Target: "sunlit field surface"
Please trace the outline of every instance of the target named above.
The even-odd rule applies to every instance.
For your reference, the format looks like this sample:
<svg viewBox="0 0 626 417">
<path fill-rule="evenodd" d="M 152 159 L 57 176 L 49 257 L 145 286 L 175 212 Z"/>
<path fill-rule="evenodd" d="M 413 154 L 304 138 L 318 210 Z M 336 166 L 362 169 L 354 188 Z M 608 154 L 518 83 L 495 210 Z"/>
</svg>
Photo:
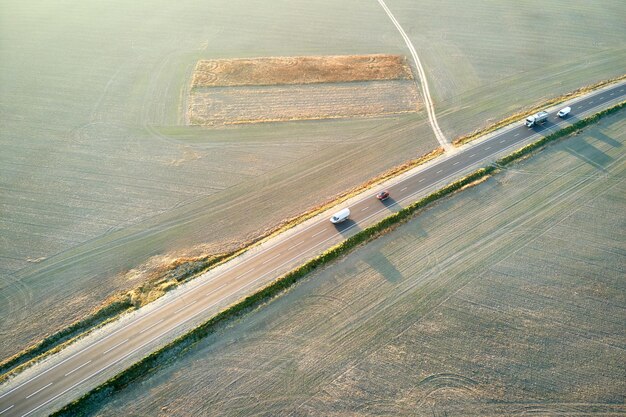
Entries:
<svg viewBox="0 0 626 417">
<path fill-rule="evenodd" d="M 626 162 L 623 151 L 626 140 L 626 120 L 623 111 L 580 134 L 556 144 L 525 161 L 512 164 L 491 179 L 437 203 L 406 224 L 309 277 L 281 297 L 215 332 L 182 358 L 111 398 L 96 414 L 104 416 L 199 415 L 360 415 L 470 416 L 553 415 L 617 415 L 626 412 L 623 400 L 625 383 L 626 263 Z"/>
<path fill-rule="evenodd" d="M 204 243 L 203 250 L 223 251 L 393 166 L 437 147 L 423 112 L 374 118 L 293 122 L 214 129 L 184 126 L 192 70 L 200 59 L 319 55 L 408 54 L 404 42 L 376 1 L 279 1 L 275 2 L 189 1 L 112 2 L 7 0 L 0 7 L 0 326 L 0 360 L 83 316 L 115 292 L 140 285 L 140 273 L 129 279 L 124 273 L 154 256 L 184 251 Z M 537 12 L 529 12 L 533 5 L 497 4 L 467 6 L 462 1 L 432 4 L 390 0 L 388 4 L 413 41 L 427 71 L 442 128 L 451 136 L 469 131 L 528 103 L 623 73 L 624 50 L 623 3 L 614 1 L 596 7 L 590 2 L 535 2 Z"/>
</svg>

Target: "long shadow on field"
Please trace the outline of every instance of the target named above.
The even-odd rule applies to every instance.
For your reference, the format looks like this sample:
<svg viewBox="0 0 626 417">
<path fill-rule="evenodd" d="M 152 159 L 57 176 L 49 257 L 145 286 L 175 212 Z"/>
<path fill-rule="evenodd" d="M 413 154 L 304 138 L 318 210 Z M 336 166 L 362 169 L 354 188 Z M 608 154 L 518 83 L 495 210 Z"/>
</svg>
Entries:
<svg viewBox="0 0 626 417">
<path fill-rule="evenodd" d="M 384 278 L 393 283 L 401 281 L 404 277 L 399 270 L 388 260 L 387 256 L 379 251 L 373 251 L 363 260 L 372 268 L 380 273 Z M 336 229 L 345 238 L 352 236 L 362 230 L 354 220 L 349 219 L 344 222 L 335 225 Z M 413 219 L 411 228 L 412 232 L 410 234 L 418 240 L 425 238 L 428 234 L 422 227 L 418 227 L 415 223 L 417 220 Z M 384 206 L 391 212 L 396 212 L 403 209 L 392 197 L 380 202 L 380 204 Z"/>
<path fill-rule="evenodd" d="M 578 140 L 570 142 L 564 149 L 570 154 L 604 172 L 606 171 L 605 168 L 613 159 L 585 139 L 579 138 Z M 613 147 L 620 147 L 624 145 L 622 143 L 600 132 L 595 131 L 589 133 L 589 135 Z M 563 119 L 564 120 L 571 125 L 572 125 L 582 120 L 575 115 L 570 114 Z"/>
<path fill-rule="evenodd" d="M 380 273 L 384 278 L 390 282 L 395 283 L 401 281 L 403 278 L 402 274 L 397 269 L 388 259 L 388 257 L 380 252 L 381 251 L 377 251 L 370 254 L 364 261 L 372 268 Z"/>
<path fill-rule="evenodd" d="M 608 155 L 585 139 L 579 137 L 579 139 L 568 144 L 565 148 L 567 152 L 579 159 L 603 172 L 606 172 L 605 167 L 609 165 L 614 159 Z"/>
<path fill-rule="evenodd" d="M 404 277 L 400 271 L 389 261 L 387 256 L 379 251 L 372 252 L 365 260 L 370 267 L 377 271 L 387 280 L 392 283 L 396 283 L 402 281 Z M 409 225 L 403 226 L 406 238 L 411 239 L 417 245 L 428 237 L 428 232 L 421 225 L 428 221 L 428 213 L 420 213 L 419 215 L 412 218 Z M 396 212 L 403 208 L 390 199 L 383 201 L 383 203 L 389 201 L 389 210 Z"/>
<path fill-rule="evenodd" d="M 607 135 L 597 130 L 593 130 L 595 131 L 589 133 L 590 135 L 591 136 L 615 148 L 623 147 L 623 143 L 618 141 Z"/>
</svg>

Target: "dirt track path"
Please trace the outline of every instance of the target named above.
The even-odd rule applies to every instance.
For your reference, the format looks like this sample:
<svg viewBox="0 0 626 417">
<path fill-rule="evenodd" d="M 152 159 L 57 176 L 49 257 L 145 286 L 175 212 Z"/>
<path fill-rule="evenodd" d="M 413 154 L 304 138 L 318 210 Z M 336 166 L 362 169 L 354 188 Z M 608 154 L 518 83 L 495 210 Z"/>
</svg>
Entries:
<svg viewBox="0 0 626 417">
<path fill-rule="evenodd" d="M 445 151 L 450 151 L 454 149 L 442 132 L 438 124 L 430 95 L 424 70 L 415 49 L 407 35 L 399 23 L 395 18 L 383 0 L 378 0 L 379 3 L 385 11 L 392 22 L 398 30 L 403 38 L 412 56 L 419 74 L 419 78 L 424 98 L 424 102 L 432 129 L 438 141 Z"/>
</svg>

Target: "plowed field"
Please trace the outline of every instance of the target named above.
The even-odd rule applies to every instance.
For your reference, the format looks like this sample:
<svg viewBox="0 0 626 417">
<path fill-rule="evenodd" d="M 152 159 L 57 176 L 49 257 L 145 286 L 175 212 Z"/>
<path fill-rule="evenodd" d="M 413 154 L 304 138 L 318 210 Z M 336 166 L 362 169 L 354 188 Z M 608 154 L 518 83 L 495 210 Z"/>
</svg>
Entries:
<svg viewBox="0 0 626 417">
<path fill-rule="evenodd" d="M 196 65 L 190 90 L 188 120 L 191 125 L 217 126 L 233 124 L 378 116 L 418 111 L 418 92 L 405 58 L 397 56 L 371 55 L 365 56 L 291 57 L 201 61 Z"/>
<path fill-rule="evenodd" d="M 199 2 L 161 0 L 131 1 L 126 0 L 58 2 L 46 0 L 2 0 L 0 16 L 0 359 L 81 318 L 115 292 L 140 286 L 145 276 L 126 273 L 154 257 L 188 256 L 196 246 L 213 251 L 227 249 L 378 174 L 439 146 L 422 112 L 298 122 L 243 124 L 222 129 L 209 129 L 186 125 L 190 81 L 199 60 L 261 57 L 409 55 L 403 39 L 377 2 L 322 0 L 280 2 L 269 8 L 267 2 L 210 0 Z M 495 2 L 387 0 L 388 5 L 413 41 L 426 71 L 440 124 L 448 136 L 462 134 L 535 101 L 624 73 L 625 3 L 621 1 L 531 0 L 522 8 L 517 2 Z M 357 83 L 409 83 L 408 78 L 386 79 Z M 397 105 L 404 93 L 379 100 L 385 105 Z"/>
<path fill-rule="evenodd" d="M 116 396 L 100 410 L 100 415 L 239 415 L 344 416 L 405 415 L 426 416 L 621 415 L 626 413 L 623 398 L 626 387 L 626 281 L 626 161 L 623 150 L 626 143 L 626 120 L 623 112 L 564 141 L 476 186 L 437 204 L 403 226 L 314 275 L 282 297 L 215 333 L 182 359 Z"/>
<path fill-rule="evenodd" d="M 412 81 L 387 81 L 381 82 L 339 84 L 321 84 L 288 86 L 236 87 L 195 89 L 191 95 L 190 110 L 190 123 L 194 125 L 204 125 L 213 126 L 217 125 L 302 120 L 310 120 L 376 116 L 413 112 L 417 111 L 417 89 Z"/>
</svg>

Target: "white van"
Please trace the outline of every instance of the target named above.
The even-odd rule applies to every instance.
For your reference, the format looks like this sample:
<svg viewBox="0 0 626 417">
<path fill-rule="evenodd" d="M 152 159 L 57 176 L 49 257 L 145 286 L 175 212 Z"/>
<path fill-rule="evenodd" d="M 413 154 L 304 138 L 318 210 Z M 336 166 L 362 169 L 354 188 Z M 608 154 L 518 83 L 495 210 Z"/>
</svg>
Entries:
<svg viewBox="0 0 626 417">
<path fill-rule="evenodd" d="M 336 213 L 330 218 L 330 222 L 334 224 L 340 223 L 348 219 L 350 214 L 350 209 L 346 208 Z"/>
<path fill-rule="evenodd" d="M 558 117 L 563 118 L 567 116 L 571 111 L 571 107 L 568 106 L 560 110 L 557 114 Z"/>
</svg>

